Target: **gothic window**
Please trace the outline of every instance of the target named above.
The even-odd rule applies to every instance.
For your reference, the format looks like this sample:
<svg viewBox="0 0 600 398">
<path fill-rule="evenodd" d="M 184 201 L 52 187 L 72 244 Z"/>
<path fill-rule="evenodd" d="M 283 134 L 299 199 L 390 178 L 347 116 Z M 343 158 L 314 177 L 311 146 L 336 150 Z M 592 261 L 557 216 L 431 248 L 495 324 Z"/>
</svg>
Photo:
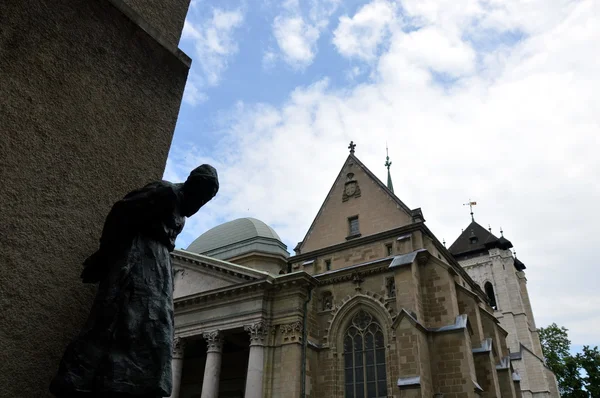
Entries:
<svg viewBox="0 0 600 398">
<path fill-rule="evenodd" d="M 344 337 L 344 360 L 345 398 L 378 398 L 387 396 L 387 386 L 384 339 L 381 327 L 368 312 L 361 310 L 353 317 L 351 324 L 346 331 Z"/>
<path fill-rule="evenodd" d="M 489 302 L 491 306 L 494 310 L 498 310 L 493 286 L 490 282 L 486 282 L 484 286 L 484 289 L 487 296 L 488 296 Z"/>
</svg>

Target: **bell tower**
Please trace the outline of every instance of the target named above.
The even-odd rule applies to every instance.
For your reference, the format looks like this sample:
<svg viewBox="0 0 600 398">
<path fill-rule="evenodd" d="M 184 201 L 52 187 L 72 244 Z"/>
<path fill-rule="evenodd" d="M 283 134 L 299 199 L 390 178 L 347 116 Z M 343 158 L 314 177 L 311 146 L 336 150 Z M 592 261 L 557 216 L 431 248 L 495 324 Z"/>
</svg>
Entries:
<svg viewBox="0 0 600 398">
<path fill-rule="evenodd" d="M 471 222 L 449 248 L 450 252 L 471 277 L 485 292 L 497 318 L 504 329 L 508 332 L 507 341 L 511 353 L 510 357 L 521 378 L 521 389 L 524 397 L 551 397 L 558 396 L 555 376 L 545 365 L 540 342 L 527 289 L 527 280 L 524 272 L 526 268 L 513 251 L 513 245 L 505 236 L 500 228 L 500 238 L 491 233 L 491 228 L 486 229 L 475 221 L 473 211 L 474 201 L 466 204 L 470 207 Z"/>
</svg>

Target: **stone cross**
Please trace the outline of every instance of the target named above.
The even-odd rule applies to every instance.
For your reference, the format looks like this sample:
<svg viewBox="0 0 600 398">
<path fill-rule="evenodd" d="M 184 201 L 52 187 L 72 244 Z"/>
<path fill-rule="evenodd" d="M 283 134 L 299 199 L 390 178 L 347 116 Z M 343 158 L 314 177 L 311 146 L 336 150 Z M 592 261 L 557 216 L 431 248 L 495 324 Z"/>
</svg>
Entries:
<svg viewBox="0 0 600 398">
<path fill-rule="evenodd" d="M 356 144 L 353 143 L 353 141 L 351 141 L 348 147 L 349 150 L 350 148 L 350 153 L 353 154 L 354 154 L 355 150 Z"/>
</svg>

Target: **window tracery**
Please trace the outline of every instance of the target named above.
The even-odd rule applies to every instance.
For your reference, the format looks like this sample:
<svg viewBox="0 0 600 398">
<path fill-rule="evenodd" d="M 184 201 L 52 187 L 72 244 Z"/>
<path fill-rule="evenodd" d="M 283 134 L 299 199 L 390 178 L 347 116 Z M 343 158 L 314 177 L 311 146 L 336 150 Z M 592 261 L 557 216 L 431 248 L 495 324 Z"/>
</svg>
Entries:
<svg viewBox="0 0 600 398">
<path fill-rule="evenodd" d="M 344 364 L 345 398 L 375 398 L 387 396 L 387 384 L 384 337 L 381 327 L 377 321 L 366 311 L 360 310 L 354 316 L 350 325 L 344 333 Z"/>
</svg>

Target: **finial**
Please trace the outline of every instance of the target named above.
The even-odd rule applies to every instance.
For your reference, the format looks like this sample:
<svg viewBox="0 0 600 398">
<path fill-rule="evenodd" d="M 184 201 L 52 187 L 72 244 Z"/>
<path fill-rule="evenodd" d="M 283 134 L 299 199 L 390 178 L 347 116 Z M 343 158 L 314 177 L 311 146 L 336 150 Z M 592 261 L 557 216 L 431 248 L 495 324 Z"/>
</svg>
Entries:
<svg viewBox="0 0 600 398">
<path fill-rule="evenodd" d="M 389 156 L 387 142 L 386 143 L 386 158 L 385 167 L 387 167 L 388 173 L 387 186 L 389 190 L 393 193 L 394 192 L 393 185 L 390 172 L 390 167 L 392 164 L 391 160 L 390 162 L 389 160 Z"/>
<path fill-rule="evenodd" d="M 386 158 L 385 167 L 387 167 L 389 173 L 390 167 L 392 164 L 393 163 L 389 161 L 389 156 L 387 144 L 386 142 Z"/>
<path fill-rule="evenodd" d="M 446 243 L 444 238 L 443 241 L 444 242 L 442 242 L 444 246 L 445 247 L 446 247 Z"/>
<path fill-rule="evenodd" d="M 350 148 L 350 154 L 354 154 L 355 150 L 356 144 L 353 143 L 353 141 L 351 141 L 348 147 L 349 150 Z"/>
<path fill-rule="evenodd" d="M 500 228 L 500 232 L 502 237 L 503 237 L 503 231 L 501 226 Z"/>
<path fill-rule="evenodd" d="M 516 260 L 517 256 L 516 250 L 513 250 L 513 254 Z"/>
<path fill-rule="evenodd" d="M 488 224 L 488 230 L 491 234 L 492 231 L 491 226 L 492 225 Z"/>
<path fill-rule="evenodd" d="M 474 219 L 473 206 L 477 204 L 477 202 L 473 201 L 472 202 L 469 198 L 469 202 L 462 205 L 468 205 L 470 208 L 470 213 L 472 220 L 473 223 L 474 221 Z"/>
</svg>

